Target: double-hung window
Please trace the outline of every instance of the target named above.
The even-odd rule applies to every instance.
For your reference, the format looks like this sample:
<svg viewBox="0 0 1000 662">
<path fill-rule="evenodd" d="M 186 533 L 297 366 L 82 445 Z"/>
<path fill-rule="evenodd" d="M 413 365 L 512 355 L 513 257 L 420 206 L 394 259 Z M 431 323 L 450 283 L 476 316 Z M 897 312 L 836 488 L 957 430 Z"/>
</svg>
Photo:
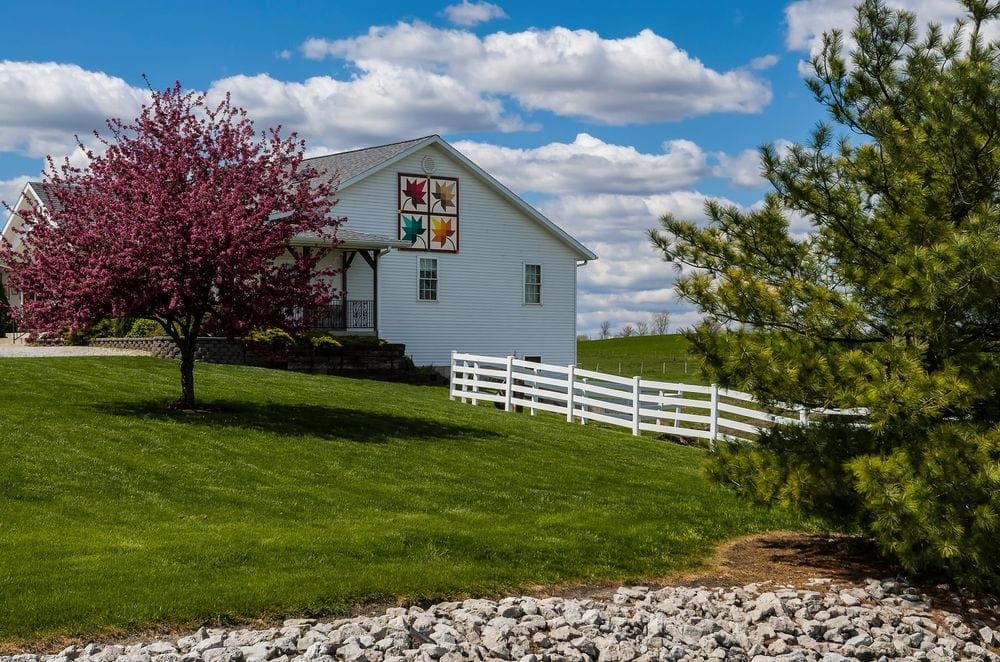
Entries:
<svg viewBox="0 0 1000 662">
<path fill-rule="evenodd" d="M 541 294 L 542 286 L 541 264 L 528 264 L 524 264 L 523 299 L 524 304 L 542 304 L 542 299 Z"/>
<path fill-rule="evenodd" d="M 418 300 L 425 301 L 434 301 L 438 300 L 438 262 L 437 258 L 426 258 L 420 257 L 418 261 Z"/>
</svg>

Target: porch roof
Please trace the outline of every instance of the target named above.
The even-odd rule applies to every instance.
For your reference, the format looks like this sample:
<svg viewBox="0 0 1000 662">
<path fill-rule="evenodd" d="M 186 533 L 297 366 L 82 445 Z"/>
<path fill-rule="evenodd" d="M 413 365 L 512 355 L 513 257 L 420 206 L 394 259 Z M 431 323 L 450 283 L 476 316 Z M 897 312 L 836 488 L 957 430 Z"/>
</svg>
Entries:
<svg viewBox="0 0 1000 662">
<path fill-rule="evenodd" d="M 411 242 L 395 239 L 388 237 L 365 233 L 341 227 L 336 232 L 336 236 L 339 242 L 335 248 L 340 249 L 373 249 L 396 248 L 407 248 L 411 246 Z M 327 244 L 322 238 L 311 233 L 304 233 L 297 236 L 292 243 L 299 246 Z"/>
</svg>

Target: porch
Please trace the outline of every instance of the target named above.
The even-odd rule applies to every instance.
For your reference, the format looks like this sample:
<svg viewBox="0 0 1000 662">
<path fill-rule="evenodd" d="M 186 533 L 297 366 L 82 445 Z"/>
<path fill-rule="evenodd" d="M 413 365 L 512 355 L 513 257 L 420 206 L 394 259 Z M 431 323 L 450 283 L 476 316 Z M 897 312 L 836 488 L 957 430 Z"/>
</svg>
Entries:
<svg viewBox="0 0 1000 662">
<path fill-rule="evenodd" d="M 375 312 L 375 299 L 356 299 L 348 298 L 335 300 L 316 322 L 314 327 L 320 330 L 338 332 L 370 331 L 374 332 L 376 327 Z"/>
<path fill-rule="evenodd" d="M 339 242 L 322 266 L 334 268 L 337 272 L 329 285 L 338 295 L 327 308 L 318 313 L 314 328 L 335 333 L 363 335 L 378 335 L 379 303 L 378 271 L 380 258 L 394 248 L 404 248 L 410 246 L 410 242 L 355 231 L 340 227 L 337 233 Z"/>
</svg>

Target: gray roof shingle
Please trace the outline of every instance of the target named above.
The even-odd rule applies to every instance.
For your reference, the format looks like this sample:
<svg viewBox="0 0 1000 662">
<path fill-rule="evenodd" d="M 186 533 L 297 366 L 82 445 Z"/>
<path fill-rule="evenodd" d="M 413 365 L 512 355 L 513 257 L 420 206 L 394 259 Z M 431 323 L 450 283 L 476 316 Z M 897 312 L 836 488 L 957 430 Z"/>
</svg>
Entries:
<svg viewBox="0 0 1000 662">
<path fill-rule="evenodd" d="M 425 136 L 419 138 L 388 144 L 305 159 L 305 163 L 321 172 L 338 173 L 341 184 L 342 183 L 372 169 L 412 147 L 434 136 Z M 39 181 L 32 181 L 28 183 L 39 197 L 46 208 L 58 209 L 58 200 L 52 193 L 52 186 Z"/>
<path fill-rule="evenodd" d="M 344 249 L 393 248 L 407 248 L 412 246 L 412 242 L 395 239 L 388 237 L 351 230 L 341 225 L 336 231 L 335 235 L 338 242 L 337 248 Z M 328 245 L 327 237 L 322 237 L 315 233 L 301 233 L 295 237 L 292 244 L 301 245 Z"/>
<path fill-rule="evenodd" d="M 424 137 L 383 145 L 353 150 L 334 154 L 306 159 L 305 164 L 313 167 L 322 172 L 338 173 L 341 184 L 379 165 L 412 147 L 434 136 L 424 136 Z"/>
<path fill-rule="evenodd" d="M 56 197 L 52 194 L 53 186 L 37 181 L 30 181 L 28 184 L 40 199 L 45 208 L 56 210 L 61 209 L 61 205 Z"/>
</svg>

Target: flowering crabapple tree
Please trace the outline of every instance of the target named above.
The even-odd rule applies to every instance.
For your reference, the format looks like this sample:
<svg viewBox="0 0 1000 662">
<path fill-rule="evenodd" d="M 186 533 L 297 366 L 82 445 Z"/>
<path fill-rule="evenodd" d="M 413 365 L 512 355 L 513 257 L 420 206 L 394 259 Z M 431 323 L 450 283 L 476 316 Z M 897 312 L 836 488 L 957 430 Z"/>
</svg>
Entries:
<svg viewBox="0 0 1000 662">
<path fill-rule="evenodd" d="M 300 311 L 318 311 L 329 304 L 333 294 L 321 277 L 330 273 L 317 269 L 320 261 L 336 243 L 336 227 L 344 220 L 330 217 L 337 183 L 303 164 L 304 143 L 293 134 L 282 138 L 279 127 L 257 134 L 245 111 L 233 105 L 228 96 L 216 105 L 177 84 L 163 92 L 155 92 L 134 121 L 108 120 L 109 137 L 94 134 L 106 149 L 102 154 L 86 150 L 88 165 L 76 167 L 67 158 L 58 168 L 50 157 L 43 184 L 54 203 L 47 208 L 23 211 L 22 246 L 3 248 L 12 287 L 28 294 L 18 314 L 20 327 L 44 331 L 85 330 L 102 319 L 128 317 L 152 320 L 160 324 L 180 350 L 181 396 L 177 406 L 186 410 L 195 407 L 194 358 L 199 334 L 240 335 L 252 329 L 272 326 L 294 331 L 312 321 Z M 292 248 L 290 241 L 302 232 L 319 239 L 320 248 Z"/>
</svg>

